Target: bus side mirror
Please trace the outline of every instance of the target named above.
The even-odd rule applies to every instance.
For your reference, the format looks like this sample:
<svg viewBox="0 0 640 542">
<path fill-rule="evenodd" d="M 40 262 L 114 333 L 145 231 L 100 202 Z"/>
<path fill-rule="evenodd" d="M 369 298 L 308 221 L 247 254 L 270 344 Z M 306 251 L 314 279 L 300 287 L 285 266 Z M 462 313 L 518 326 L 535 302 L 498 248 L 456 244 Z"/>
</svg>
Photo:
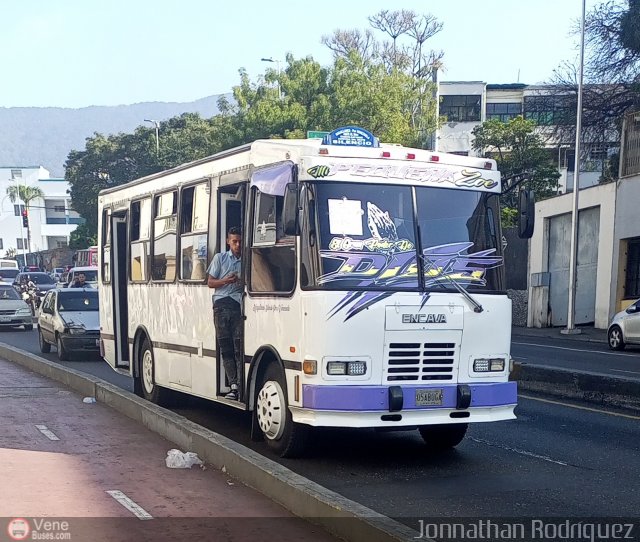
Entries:
<svg viewBox="0 0 640 542">
<path fill-rule="evenodd" d="M 299 205 L 298 200 L 298 187 L 297 183 L 288 183 L 285 188 L 283 210 L 282 214 L 283 226 L 283 233 L 287 236 L 295 236 L 299 235 L 299 216 L 298 209 Z"/>
<path fill-rule="evenodd" d="M 518 233 L 519 237 L 524 239 L 528 239 L 532 237 L 534 231 L 535 219 L 535 206 L 534 191 L 529 189 L 522 189 L 519 193 Z"/>
</svg>

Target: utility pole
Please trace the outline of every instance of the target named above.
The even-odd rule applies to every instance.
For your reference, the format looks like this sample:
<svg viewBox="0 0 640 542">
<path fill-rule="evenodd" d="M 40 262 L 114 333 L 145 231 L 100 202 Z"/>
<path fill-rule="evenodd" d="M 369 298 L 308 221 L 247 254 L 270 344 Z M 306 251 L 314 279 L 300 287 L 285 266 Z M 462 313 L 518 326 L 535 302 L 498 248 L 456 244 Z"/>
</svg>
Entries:
<svg viewBox="0 0 640 542">
<path fill-rule="evenodd" d="M 159 132 L 160 122 L 156 120 L 144 119 L 144 122 L 148 122 L 154 124 L 155 128 L 156 148 L 156 157 L 158 160 L 159 156 Z"/>
<path fill-rule="evenodd" d="M 579 181 L 580 159 L 580 145 L 582 113 L 582 94 L 584 63 L 585 33 L 585 22 L 586 0 L 582 0 L 581 37 L 579 74 L 578 87 L 576 130 L 573 197 L 571 251 L 570 255 L 568 308 L 567 327 L 560 332 L 564 334 L 580 334 L 581 330 L 575 327 L 575 305 L 577 270 L 577 255 L 579 216 Z"/>
</svg>

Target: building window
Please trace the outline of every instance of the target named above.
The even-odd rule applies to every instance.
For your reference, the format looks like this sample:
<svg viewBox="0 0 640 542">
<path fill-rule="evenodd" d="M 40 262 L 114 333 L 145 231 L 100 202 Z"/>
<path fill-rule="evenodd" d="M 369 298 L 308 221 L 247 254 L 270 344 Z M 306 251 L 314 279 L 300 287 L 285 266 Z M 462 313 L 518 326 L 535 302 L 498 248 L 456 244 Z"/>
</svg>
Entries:
<svg viewBox="0 0 640 542">
<path fill-rule="evenodd" d="M 17 244 L 17 249 L 26 249 L 27 247 L 27 239 L 16 238 Z"/>
<path fill-rule="evenodd" d="M 14 204 L 14 212 L 15 216 L 21 216 L 25 209 L 25 206 L 23 205 Z"/>
<path fill-rule="evenodd" d="M 576 102 L 574 97 L 566 96 L 526 96 L 524 99 L 524 117 L 529 120 L 533 120 L 538 125 L 566 125 L 575 124 L 576 120 Z"/>
<path fill-rule="evenodd" d="M 640 238 L 635 238 L 633 239 L 629 239 L 627 245 L 627 259 L 625 283 L 625 293 L 624 297 L 627 299 L 634 299 L 640 297 Z"/>
<path fill-rule="evenodd" d="M 55 206 L 54 207 L 54 212 L 63 213 L 65 212 L 65 208 L 64 205 L 60 206 L 61 205 L 57 205 Z"/>
<path fill-rule="evenodd" d="M 445 116 L 449 122 L 475 122 L 481 120 L 481 95 L 457 95 L 449 96 L 445 95 L 440 97 L 440 115 Z"/>
<path fill-rule="evenodd" d="M 66 241 L 57 240 L 56 243 L 56 248 L 64 248 L 68 247 L 68 242 Z"/>
<path fill-rule="evenodd" d="M 11 172 L 11 179 L 13 180 L 22 179 L 22 170 L 20 169 L 12 169 Z"/>
<path fill-rule="evenodd" d="M 486 116 L 487 120 L 491 120 L 495 119 L 506 122 L 522 114 L 522 107 L 521 103 L 487 103 L 486 108 Z"/>
<path fill-rule="evenodd" d="M 3 245 L 3 241 L 0 237 L 0 250 L 3 250 L 4 249 Z"/>
</svg>

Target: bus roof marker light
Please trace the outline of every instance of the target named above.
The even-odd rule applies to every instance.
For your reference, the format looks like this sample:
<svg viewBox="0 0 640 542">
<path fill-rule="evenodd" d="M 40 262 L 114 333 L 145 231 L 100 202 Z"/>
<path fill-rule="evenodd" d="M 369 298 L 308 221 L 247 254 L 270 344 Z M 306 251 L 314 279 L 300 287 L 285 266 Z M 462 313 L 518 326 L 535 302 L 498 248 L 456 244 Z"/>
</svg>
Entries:
<svg viewBox="0 0 640 542">
<path fill-rule="evenodd" d="M 416 154 L 414 153 L 407 153 L 406 158 L 412 160 L 416 158 Z"/>
<path fill-rule="evenodd" d="M 327 148 L 321 147 L 319 150 L 319 154 L 322 155 L 328 155 L 329 153 Z"/>
<path fill-rule="evenodd" d="M 493 166 L 492 162 L 488 161 L 487 160 L 484 164 L 484 169 L 492 170 Z"/>
<path fill-rule="evenodd" d="M 435 162 L 439 162 L 440 158 L 440 157 L 436 155 L 432 155 L 430 158 L 430 161 Z"/>
<path fill-rule="evenodd" d="M 384 151 L 381 153 L 381 157 L 384 158 L 390 158 L 391 156 L 391 155 L 390 151 Z"/>
</svg>

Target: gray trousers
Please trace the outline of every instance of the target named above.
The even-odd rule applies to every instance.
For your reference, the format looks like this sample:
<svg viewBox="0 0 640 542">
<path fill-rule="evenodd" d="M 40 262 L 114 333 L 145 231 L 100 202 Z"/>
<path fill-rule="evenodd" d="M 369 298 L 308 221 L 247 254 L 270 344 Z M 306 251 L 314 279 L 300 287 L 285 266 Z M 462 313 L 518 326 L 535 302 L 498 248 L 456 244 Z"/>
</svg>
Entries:
<svg viewBox="0 0 640 542">
<path fill-rule="evenodd" d="M 241 305 L 231 298 L 224 298 L 215 304 L 213 309 L 214 317 L 214 322 L 219 350 L 219 355 L 222 359 L 225 371 L 229 385 L 235 384 L 239 385 L 238 378 L 242 376 L 243 362 L 243 324 L 240 306 Z"/>
</svg>

